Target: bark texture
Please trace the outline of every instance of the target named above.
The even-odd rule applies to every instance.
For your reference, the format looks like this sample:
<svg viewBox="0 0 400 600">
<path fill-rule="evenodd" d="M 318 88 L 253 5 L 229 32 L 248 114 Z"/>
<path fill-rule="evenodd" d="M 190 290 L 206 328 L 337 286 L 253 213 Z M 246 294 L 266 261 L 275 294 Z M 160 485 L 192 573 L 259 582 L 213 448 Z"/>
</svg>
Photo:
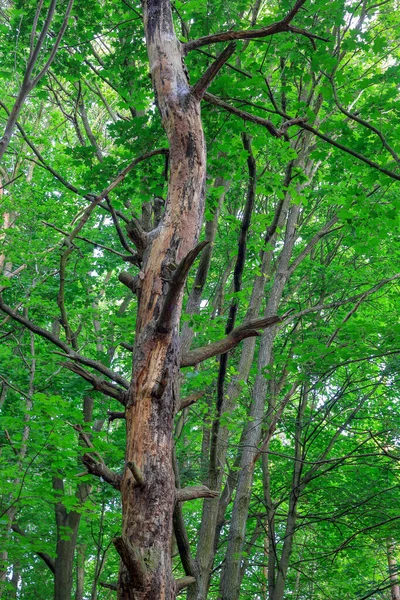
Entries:
<svg viewBox="0 0 400 600">
<path fill-rule="evenodd" d="M 205 185 L 205 146 L 200 114 L 200 100 L 192 93 L 185 73 L 180 45 L 175 36 L 169 2 L 162 0 L 147 0 L 143 5 L 146 40 L 153 83 L 163 126 L 169 139 L 170 180 L 164 215 L 157 229 L 147 234 L 142 266 L 143 278 L 139 295 L 139 306 L 135 341 L 132 380 L 126 410 L 127 443 L 126 462 L 135 463 L 143 476 L 143 485 L 138 486 L 130 468 L 125 468 L 121 484 L 123 511 L 123 532 L 115 544 L 122 558 L 118 587 L 119 599 L 166 600 L 176 598 L 177 586 L 172 575 L 171 555 L 172 521 L 175 498 L 175 484 L 172 463 L 173 419 L 177 407 L 180 354 L 178 331 L 184 283 L 173 277 L 174 270 L 195 246 L 201 225 L 204 205 Z M 171 296 L 175 299 L 166 320 L 164 304 Z M 162 315 L 162 328 L 159 322 Z"/>
</svg>

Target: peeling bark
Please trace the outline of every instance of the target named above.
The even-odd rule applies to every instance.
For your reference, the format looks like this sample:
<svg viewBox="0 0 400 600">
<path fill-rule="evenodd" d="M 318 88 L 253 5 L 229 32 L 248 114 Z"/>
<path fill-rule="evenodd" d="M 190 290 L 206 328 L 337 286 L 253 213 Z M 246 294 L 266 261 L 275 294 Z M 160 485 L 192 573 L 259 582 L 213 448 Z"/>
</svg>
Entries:
<svg viewBox="0 0 400 600">
<path fill-rule="evenodd" d="M 118 598 L 125 600 L 171 600 L 176 597 L 177 587 L 172 574 L 171 554 L 172 520 L 175 501 L 175 484 L 172 463 L 173 419 L 177 407 L 180 353 L 178 330 L 183 294 L 183 287 L 175 294 L 170 293 L 171 274 L 196 245 L 202 221 L 205 191 L 205 146 L 200 114 L 200 101 L 192 93 L 185 73 L 180 45 L 175 36 L 169 1 L 149 0 L 143 3 L 145 32 L 152 78 L 163 126 L 168 136 L 169 144 L 170 177 L 164 215 L 157 229 L 147 235 L 147 245 L 143 252 L 143 277 L 140 292 L 133 361 L 132 381 L 127 400 L 126 413 L 127 442 L 126 463 L 134 463 L 143 475 L 144 485 L 137 486 L 131 470 L 126 466 L 121 483 L 123 514 L 123 528 L 122 535 L 127 547 L 132 546 L 147 567 L 142 581 L 136 581 L 126 557 L 122 560 L 118 584 Z M 158 328 L 160 317 L 166 315 L 165 300 L 172 297 L 175 305 L 169 310 L 168 327 Z"/>
</svg>

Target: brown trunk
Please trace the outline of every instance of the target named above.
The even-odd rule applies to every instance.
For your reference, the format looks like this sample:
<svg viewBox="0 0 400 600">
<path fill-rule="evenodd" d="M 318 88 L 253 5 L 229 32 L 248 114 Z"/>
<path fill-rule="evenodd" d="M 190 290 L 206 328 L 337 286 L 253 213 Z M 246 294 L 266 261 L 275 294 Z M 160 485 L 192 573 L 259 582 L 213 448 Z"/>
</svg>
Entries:
<svg viewBox="0 0 400 600">
<path fill-rule="evenodd" d="M 68 513 L 61 502 L 55 503 L 55 513 L 57 529 L 57 539 L 54 578 L 54 600 L 70 600 L 72 593 L 73 578 L 74 556 L 81 514 L 74 511 Z M 53 478 L 53 488 L 62 494 L 64 490 L 62 479 Z"/>
<path fill-rule="evenodd" d="M 147 242 L 143 257 L 143 277 L 139 300 L 132 379 L 126 411 L 127 442 L 126 461 L 132 468 L 125 468 L 121 486 L 123 513 L 122 537 L 114 542 L 122 558 L 117 597 L 122 600 L 172 600 L 176 595 L 171 559 L 172 520 L 175 498 L 175 485 L 172 464 L 173 422 L 178 395 L 179 369 L 179 346 L 178 329 L 184 285 L 172 280 L 171 272 L 196 244 L 202 220 L 205 183 L 205 152 L 199 101 L 191 91 L 185 74 L 180 47 L 174 32 L 169 1 L 149 0 L 143 3 L 145 31 L 152 77 L 163 125 L 169 139 L 170 155 L 170 181 L 164 216 L 159 227 L 146 236 Z M 141 484 L 133 474 L 136 466 L 141 472 L 145 481 Z M 171 286 L 176 286 L 176 294 L 171 302 Z"/>
</svg>

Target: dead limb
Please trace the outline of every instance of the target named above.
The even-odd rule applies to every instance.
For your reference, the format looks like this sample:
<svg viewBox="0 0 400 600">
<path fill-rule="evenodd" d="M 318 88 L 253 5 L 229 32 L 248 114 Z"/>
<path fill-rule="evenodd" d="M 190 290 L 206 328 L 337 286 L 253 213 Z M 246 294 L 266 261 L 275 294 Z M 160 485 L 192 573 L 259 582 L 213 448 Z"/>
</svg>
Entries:
<svg viewBox="0 0 400 600">
<path fill-rule="evenodd" d="M 121 342 L 120 345 L 121 346 L 125 349 L 131 352 L 133 352 L 134 347 L 133 346 L 133 345 L 126 342 Z"/>
<path fill-rule="evenodd" d="M 177 411 L 178 412 L 190 406 L 196 402 L 205 395 L 206 391 L 198 391 L 191 394 L 185 398 L 181 399 L 179 407 Z"/>
<path fill-rule="evenodd" d="M 114 386 L 108 382 L 87 371 L 75 363 L 68 362 L 66 363 L 62 363 L 62 366 L 77 374 L 91 384 L 95 390 L 100 392 L 119 401 L 121 404 L 125 405 L 125 391 L 122 389 Z"/>
<path fill-rule="evenodd" d="M 137 464 L 133 461 L 130 461 L 126 463 L 129 470 L 130 470 L 135 480 L 137 486 L 142 488 L 145 484 L 145 480 L 141 471 Z"/>
<path fill-rule="evenodd" d="M 96 361 L 83 356 L 75 352 L 71 352 L 68 354 L 64 354 L 56 351 L 55 353 L 68 358 L 79 363 L 92 368 L 105 375 L 115 382 L 127 389 L 129 388 L 129 382 L 123 377 L 117 373 L 106 367 L 99 361 Z"/>
<path fill-rule="evenodd" d="M 131 221 L 126 224 L 126 228 L 128 235 L 131 240 L 135 245 L 140 260 L 142 259 L 144 251 L 148 243 L 148 235 L 143 229 L 139 221 L 136 217 L 133 217 Z"/>
<path fill-rule="evenodd" d="M 121 476 L 115 473 L 110 469 L 102 462 L 95 459 L 92 454 L 87 453 L 82 456 L 82 462 L 87 469 L 89 473 L 103 479 L 105 481 L 111 485 L 118 490 L 120 489 Z"/>
<path fill-rule="evenodd" d="M 203 97 L 206 90 L 212 82 L 222 67 L 230 57 L 235 50 L 236 44 L 234 43 L 230 43 L 211 64 L 200 78 L 192 88 L 192 92 L 199 100 Z"/>
<path fill-rule="evenodd" d="M 195 578 L 191 576 L 186 576 L 175 580 L 176 592 L 178 593 L 190 585 L 196 582 Z"/>
<path fill-rule="evenodd" d="M 177 304 L 189 271 L 197 256 L 208 243 L 207 241 L 203 241 L 193 248 L 182 260 L 175 270 L 171 277 L 169 284 L 169 288 L 166 295 L 157 326 L 157 330 L 161 333 L 167 333 L 169 332 L 174 321 L 174 315 Z"/>
<path fill-rule="evenodd" d="M 282 321 L 278 315 L 269 317 L 253 320 L 241 325 L 233 330 L 228 336 L 220 340 L 202 347 L 187 352 L 181 359 L 181 367 L 194 366 L 207 359 L 227 352 L 238 345 L 241 341 L 249 337 L 260 336 L 258 330 L 264 329 Z"/>
<path fill-rule="evenodd" d="M 176 489 L 176 502 L 183 502 L 199 498 L 216 498 L 220 496 L 220 492 L 214 490 L 210 490 L 207 486 L 202 485 L 198 486 L 190 486 Z"/>
<path fill-rule="evenodd" d="M 138 276 L 134 276 L 129 273 L 125 271 L 123 271 L 119 273 L 118 277 L 119 281 L 125 285 L 134 293 L 136 293 L 138 286 L 140 280 Z"/>
<path fill-rule="evenodd" d="M 108 421 L 111 422 L 117 419 L 126 419 L 125 412 L 113 411 L 109 411 L 108 414 Z"/>
<path fill-rule="evenodd" d="M 138 590 L 144 589 L 147 575 L 147 571 L 145 563 L 138 549 L 131 544 L 128 540 L 121 536 L 114 539 L 113 543 L 127 570 L 133 587 Z"/>
</svg>

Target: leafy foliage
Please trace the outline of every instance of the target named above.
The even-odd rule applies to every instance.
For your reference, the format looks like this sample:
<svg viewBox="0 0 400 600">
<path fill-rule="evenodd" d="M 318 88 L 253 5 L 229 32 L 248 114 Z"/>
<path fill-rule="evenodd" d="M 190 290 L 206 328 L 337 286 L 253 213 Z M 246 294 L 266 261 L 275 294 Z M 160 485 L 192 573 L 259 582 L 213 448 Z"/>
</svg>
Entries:
<svg viewBox="0 0 400 600">
<path fill-rule="evenodd" d="M 395 36 L 398 19 L 395 2 L 311 1 L 296 17 L 296 25 L 322 39 L 286 32 L 265 38 L 239 41 L 233 55 L 208 90 L 237 110 L 235 115 L 208 99 L 201 105 L 208 153 L 208 183 L 202 239 L 215 220 L 211 262 L 199 305 L 183 314 L 181 325 L 193 332 L 192 350 L 223 338 L 230 306 L 237 305 L 236 324 L 263 316 L 282 280 L 276 308 L 284 319 L 275 332 L 272 355 L 265 365 L 254 337 L 230 351 L 224 386 L 225 401 L 219 415 L 217 409 L 218 359 L 182 370 L 181 399 L 201 390 L 202 398 L 176 415 L 176 452 L 181 486 L 211 484 L 215 475 L 222 489 L 207 598 L 218 598 L 235 519 L 235 501 L 248 432 L 259 426 L 243 548 L 234 558 L 241 567 L 240 598 L 280 598 L 271 586 L 284 568 L 284 597 L 300 600 L 388 598 L 398 579 L 388 577 L 388 544 L 400 539 L 398 462 L 399 454 L 399 222 L 399 52 Z M 136 321 L 137 297 L 117 279 L 122 270 L 141 277 L 124 226 L 134 217 L 155 227 L 167 193 L 168 161 L 163 153 L 138 164 L 96 208 L 71 243 L 68 237 L 95 196 L 101 193 L 134 158 L 167 145 L 152 88 L 139 3 L 83 1 L 75 8 L 52 66 L 27 99 L 1 167 L 1 289 L 4 302 L 20 316 L 56 336 L 76 352 L 129 381 Z M 111 541 L 120 528 L 120 494 L 104 481 L 84 472 L 81 457 L 88 452 L 119 474 L 124 467 L 125 421 L 108 419 L 108 413 L 122 410 L 117 400 L 101 393 L 67 367 L 65 352 L 3 312 L 0 333 L 0 465 L 0 540 L 4 598 L 50 598 L 54 576 L 42 556 L 55 560 L 59 542 L 71 540 L 72 528 L 57 521 L 57 507 L 67 515 L 79 515 L 73 581 L 82 552 L 85 568 L 83 599 L 112 597 L 100 582 L 116 583 L 119 562 Z M 289 11 L 290 2 L 254 3 L 199 0 L 173 3 L 175 26 L 182 42 L 221 31 L 265 28 Z M 0 11 L 2 119 L 6 120 L 23 77 L 37 2 L 3 2 Z M 257 188 L 240 291 L 235 289 L 233 275 L 249 180 L 242 132 L 249 134 L 257 171 Z M 193 556 L 202 551 L 210 499 L 183 504 L 183 515 Z M 219 50 L 217 43 L 189 52 L 186 61 L 191 83 L 198 80 Z M 270 120 L 277 129 L 289 119 L 303 119 L 278 139 L 248 115 Z M 210 459 L 216 426 L 226 443 L 224 462 L 216 466 Z M 261 421 L 252 415 L 260 377 L 265 383 Z M 187 279 L 185 304 L 194 289 L 197 263 Z M 177 548 L 173 545 L 176 578 L 185 574 Z M 53 27 L 57 32 L 67 3 L 61 1 Z"/>
</svg>

